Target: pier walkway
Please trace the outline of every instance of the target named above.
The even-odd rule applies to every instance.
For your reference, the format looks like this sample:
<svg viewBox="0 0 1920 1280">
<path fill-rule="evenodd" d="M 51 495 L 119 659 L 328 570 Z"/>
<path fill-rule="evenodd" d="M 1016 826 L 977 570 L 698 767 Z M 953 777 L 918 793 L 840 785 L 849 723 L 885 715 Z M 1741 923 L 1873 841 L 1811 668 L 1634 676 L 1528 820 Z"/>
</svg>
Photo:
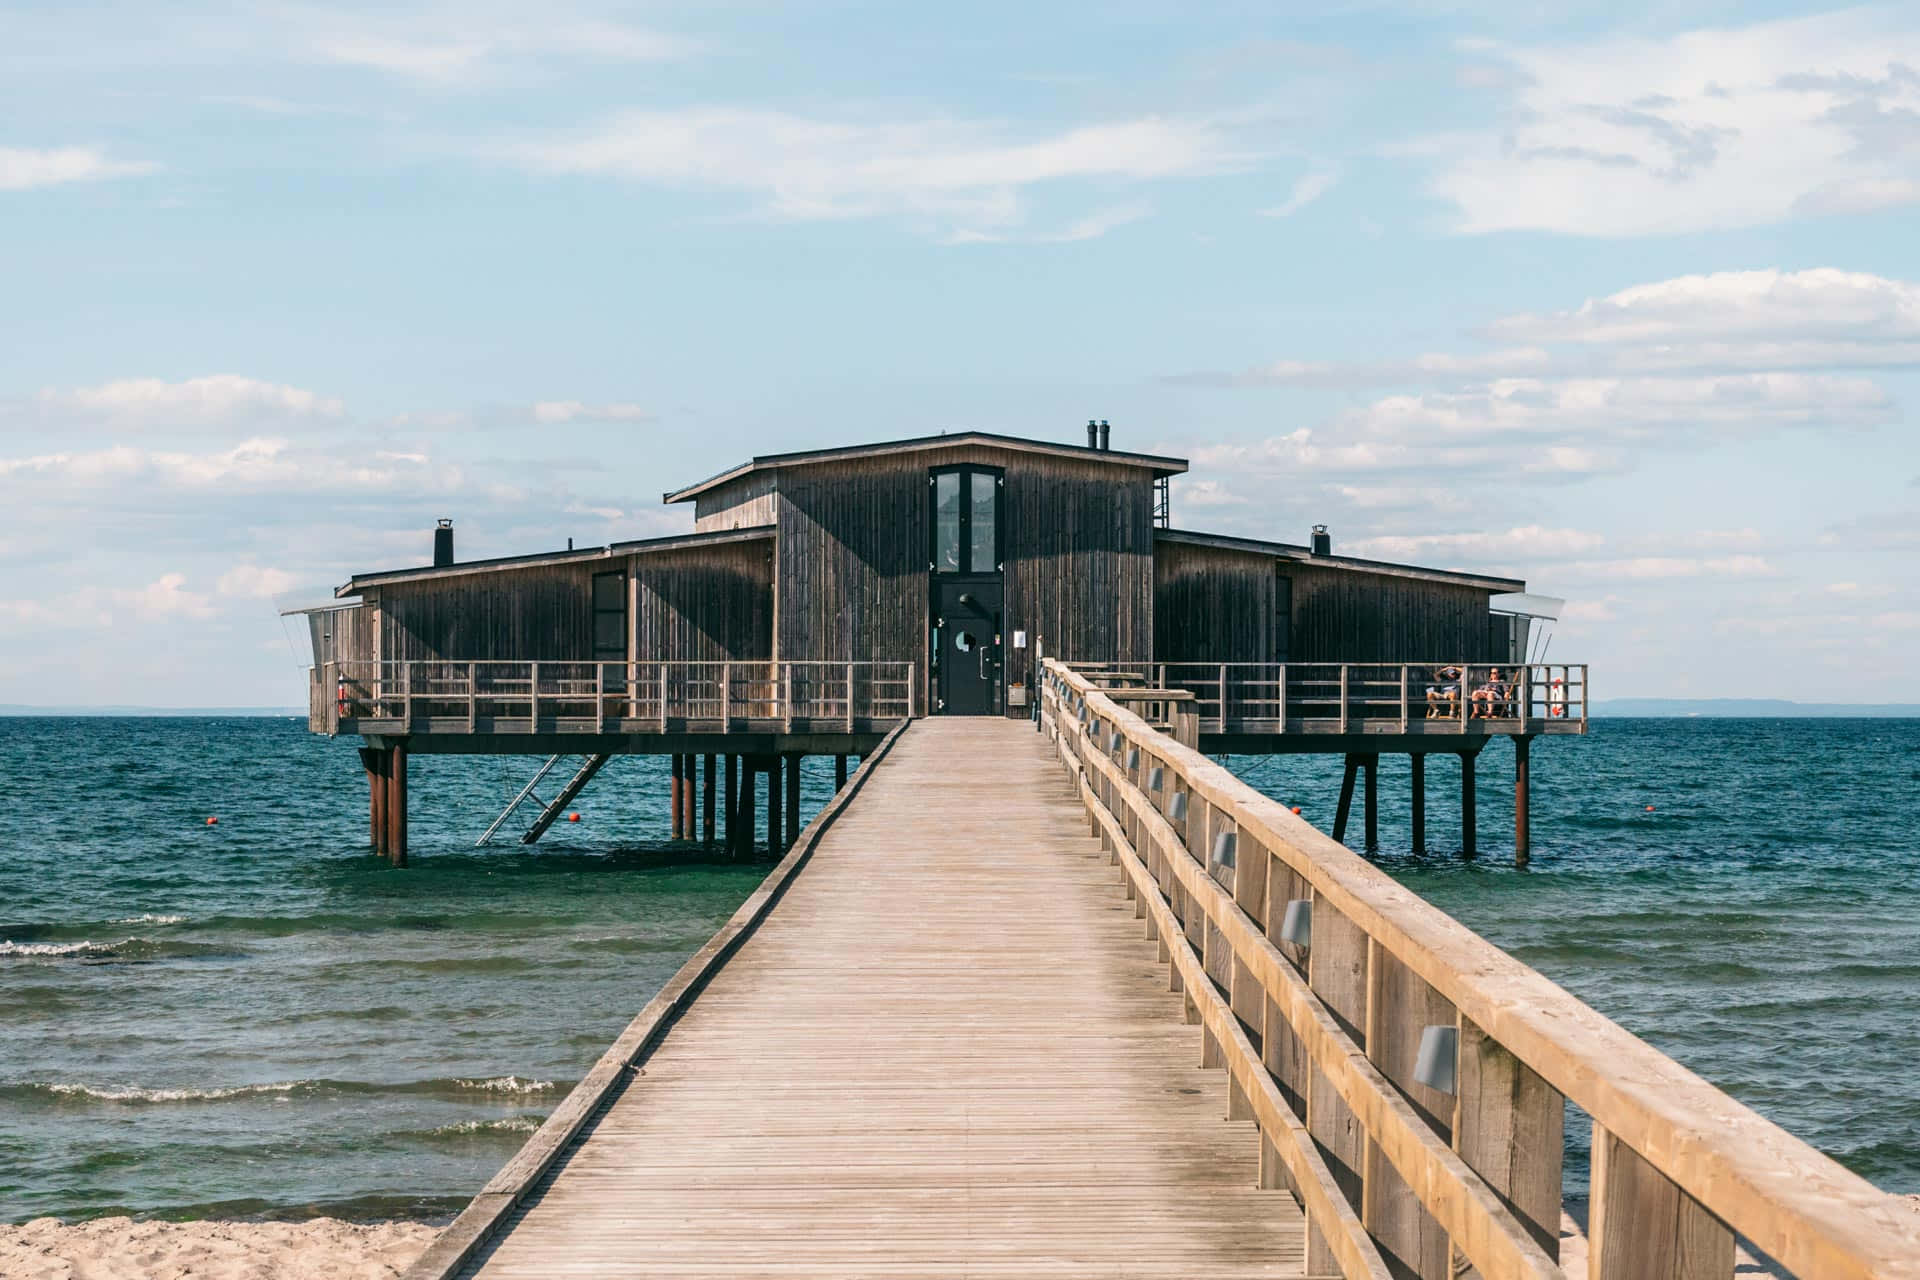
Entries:
<svg viewBox="0 0 1920 1280">
<path fill-rule="evenodd" d="M 408 1272 L 409 1280 L 581 1277 L 1290 1276 L 1436 1280 L 1732 1280 L 1750 1254 L 1801 1280 L 1920 1280 L 1920 1226 L 1905 1206 L 1633 1036 L 1148 720 L 1089 676 L 1047 660 L 1036 726 L 995 718 L 914 720 L 895 725 L 730 922 L 661 990 L 539 1130 Z M 1585 1208 L 1585 1237 L 1562 1239 L 1567 1210 Z M 1585 1178 L 1567 1178 L 1568 1152 L 1589 1153 Z"/>
<path fill-rule="evenodd" d="M 1226 1079 L 1201 1067 L 1202 1029 L 1184 1023 L 1181 1007 L 1049 742 L 1021 722 L 984 718 L 918 721 L 819 845 L 782 900 L 700 994 L 577 1149 L 478 1267 L 480 1277 L 671 1276 L 1260 1276 L 1300 1274 L 1303 1218 L 1286 1194 L 1259 1190 L 1253 1125 L 1226 1121 Z"/>
</svg>

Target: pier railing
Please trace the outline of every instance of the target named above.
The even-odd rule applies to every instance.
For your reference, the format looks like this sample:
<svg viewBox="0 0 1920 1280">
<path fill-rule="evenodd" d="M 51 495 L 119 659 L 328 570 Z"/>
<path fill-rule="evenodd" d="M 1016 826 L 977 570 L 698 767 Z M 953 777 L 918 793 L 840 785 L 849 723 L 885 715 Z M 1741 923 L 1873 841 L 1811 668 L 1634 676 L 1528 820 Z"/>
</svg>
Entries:
<svg viewBox="0 0 1920 1280">
<path fill-rule="evenodd" d="M 1737 1233 L 1799 1278 L 1920 1277 L 1920 1224 L 1895 1200 L 1704 1081 L 1421 899 L 1203 756 L 1149 726 L 1078 671 L 1048 659 L 1041 688 L 1041 715 L 1129 889 L 1192 1020 L 1204 1025 L 1203 1062 L 1231 1075 L 1229 1115 L 1258 1125 L 1263 1185 L 1290 1189 L 1309 1217 L 1306 1276 L 1561 1277 L 1564 1127 L 1569 1102 L 1592 1123 L 1591 1201 L 1585 1244 L 1591 1280 L 1722 1280 L 1735 1274 Z"/>
<path fill-rule="evenodd" d="M 743 661 L 710 662 L 476 661 L 331 662 L 311 669 L 310 728 L 323 733 L 450 734 L 713 732 L 742 729 L 814 732 L 872 732 L 917 714 L 914 662 Z"/>
<path fill-rule="evenodd" d="M 1197 662 L 1073 664 L 1101 686 L 1145 686 L 1192 692 L 1201 731 L 1271 734 L 1401 733 L 1406 734 L 1557 734 L 1586 732 L 1589 711 L 1588 668 L 1585 664 L 1501 664 L 1442 661 L 1415 663 L 1205 663 Z"/>
</svg>

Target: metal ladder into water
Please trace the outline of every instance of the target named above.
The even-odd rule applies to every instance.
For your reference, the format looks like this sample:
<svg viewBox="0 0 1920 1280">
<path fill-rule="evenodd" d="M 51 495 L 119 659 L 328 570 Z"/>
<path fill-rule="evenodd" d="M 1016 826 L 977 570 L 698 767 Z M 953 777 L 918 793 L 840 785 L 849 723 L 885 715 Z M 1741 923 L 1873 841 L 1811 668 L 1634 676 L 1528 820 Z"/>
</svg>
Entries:
<svg viewBox="0 0 1920 1280">
<path fill-rule="evenodd" d="M 522 845 L 531 845 L 537 841 L 607 762 L 612 757 L 609 752 L 582 757 L 583 763 L 551 802 L 541 802 L 534 789 L 566 756 L 560 753 L 549 757 L 476 842 L 475 847 L 484 847 L 522 805 L 529 800 L 542 807 L 542 811 L 519 840 Z"/>
</svg>

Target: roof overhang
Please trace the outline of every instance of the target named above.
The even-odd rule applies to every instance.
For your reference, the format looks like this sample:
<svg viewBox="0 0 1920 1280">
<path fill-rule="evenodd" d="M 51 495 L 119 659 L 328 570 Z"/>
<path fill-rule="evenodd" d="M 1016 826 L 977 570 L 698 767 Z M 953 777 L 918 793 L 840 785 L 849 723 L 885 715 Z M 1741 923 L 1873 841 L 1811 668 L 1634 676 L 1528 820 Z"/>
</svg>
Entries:
<svg viewBox="0 0 1920 1280">
<path fill-rule="evenodd" d="M 861 445 L 760 456 L 684 488 L 663 494 L 664 503 L 684 502 L 754 472 L 785 467 L 807 466 L 895 454 L 972 446 L 1043 455 L 1150 470 L 1156 477 L 1186 473 L 1188 466 L 1186 459 L 1110 450 L 973 431 L 966 431 Z"/>
<path fill-rule="evenodd" d="M 1325 567 L 1473 587 L 1495 593 L 1524 592 L 1525 581 L 1469 573 L 1335 555 L 1317 555 L 1307 546 L 1183 530 L 1161 529 L 1156 531 L 1156 540 L 1267 556 L 1276 559 Z"/>
<path fill-rule="evenodd" d="M 634 556 L 772 539 L 775 526 L 764 526 L 618 542 L 598 547 L 461 562 L 445 566 L 424 566 L 358 575 L 335 591 L 341 597 L 392 583 L 411 583 L 475 574 L 623 559 Z"/>
</svg>

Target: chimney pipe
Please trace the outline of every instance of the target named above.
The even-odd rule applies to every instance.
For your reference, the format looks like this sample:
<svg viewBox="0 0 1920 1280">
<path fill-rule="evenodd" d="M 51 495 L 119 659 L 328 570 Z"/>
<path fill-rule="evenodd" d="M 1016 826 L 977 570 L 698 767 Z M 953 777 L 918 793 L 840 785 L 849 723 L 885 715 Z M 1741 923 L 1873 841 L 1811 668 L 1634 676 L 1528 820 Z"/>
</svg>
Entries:
<svg viewBox="0 0 1920 1280">
<path fill-rule="evenodd" d="M 1317 524 L 1312 527 L 1311 542 L 1311 554 L 1318 556 L 1331 555 L 1331 540 L 1327 525 Z"/>
<path fill-rule="evenodd" d="M 1099 446 L 1098 435 L 1098 425 L 1095 420 L 1089 419 L 1087 426 L 1087 448 L 1096 450 Z"/>
<path fill-rule="evenodd" d="M 1102 419 L 1099 423 L 1099 437 L 1098 448 L 1102 451 L 1108 451 L 1110 447 L 1110 430 L 1109 423 Z"/>
<path fill-rule="evenodd" d="M 449 518 L 440 518 L 434 531 L 432 563 L 434 567 L 445 567 L 454 564 L 453 521 Z"/>
</svg>

